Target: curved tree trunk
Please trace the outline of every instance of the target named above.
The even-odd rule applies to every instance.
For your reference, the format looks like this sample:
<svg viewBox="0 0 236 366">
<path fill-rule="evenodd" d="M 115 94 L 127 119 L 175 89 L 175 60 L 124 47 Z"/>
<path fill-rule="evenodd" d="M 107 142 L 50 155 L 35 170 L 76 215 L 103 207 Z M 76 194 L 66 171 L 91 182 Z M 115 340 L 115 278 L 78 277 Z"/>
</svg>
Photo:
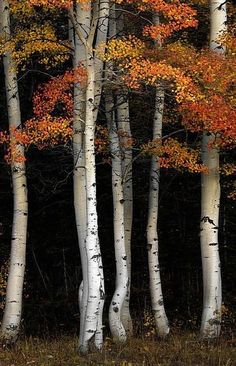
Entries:
<svg viewBox="0 0 236 366">
<path fill-rule="evenodd" d="M 14 208 L 13 217 L 11 252 L 9 274 L 7 283 L 6 298 L 6 302 L 3 319 L 1 326 L 0 338 L 7 343 L 14 343 L 18 337 L 21 319 L 22 307 L 22 299 L 25 268 L 26 246 L 28 210 L 27 193 L 27 187 L 24 162 L 17 162 L 17 157 L 24 158 L 24 150 L 22 146 L 15 143 L 12 129 L 21 128 L 21 118 L 16 69 L 10 52 L 6 52 L 3 56 L 8 115 L 10 132 L 10 136 L 12 152 L 12 164 L 11 164 Z M 0 7 L 1 27 L 0 32 L 7 42 L 10 38 L 10 11 L 8 1 L 2 1 Z"/>
<path fill-rule="evenodd" d="M 84 66 L 87 72 L 87 84 L 85 90 L 81 90 L 80 86 L 75 84 L 74 107 L 74 134 L 73 138 L 74 158 L 74 191 L 75 207 L 77 228 L 79 239 L 82 264 L 83 280 L 79 288 L 80 310 L 81 314 L 80 319 L 80 326 L 79 349 L 81 353 L 86 353 L 93 344 L 97 349 L 101 349 L 103 341 L 103 334 L 102 317 L 104 301 L 104 280 L 102 262 L 98 234 L 96 187 L 95 135 L 96 109 L 95 93 L 97 77 L 95 67 L 95 61 L 93 49 L 95 34 L 98 38 L 99 31 L 97 27 L 99 23 L 99 16 L 104 13 L 101 11 L 102 3 L 94 2 L 85 7 L 76 4 L 76 16 L 71 8 L 69 11 L 69 17 L 74 28 L 75 38 L 75 58 L 74 67 L 78 66 L 79 62 Z"/>
<path fill-rule="evenodd" d="M 126 297 L 129 284 L 126 249 L 125 244 L 125 234 L 124 211 L 124 197 L 122 179 L 122 164 L 118 133 L 114 113 L 114 103 L 112 93 L 106 95 L 106 108 L 109 132 L 110 147 L 112 158 L 112 190 L 113 194 L 114 238 L 116 265 L 116 284 L 115 291 L 113 295 L 109 310 L 109 324 L 114 341 L 125 342 L 127 338 L 125 329 L 121 319 L 121 313 Z"/>
<path fill-rule="evenodd" d="M 86 95 L 85 88 L 81 88 L 81 83 L 74 83 L 74 106 L 73 129 L 73 149 L 74 169 L 73 180 L 75 217 L 79 244 L 83 279 L 80 285 L 79 290 L 80 323 L 80 330 L 79 345 L 82 341 L 82 336 L 84 333 L 84 325 L 86 309 L 88 299 L 87 260 L 85 244 L 87 221 L 86 192 L 85 160 L 84 143 L 85 110 L 85 101 Z M 85 38 L 90 27 L 91 17 L 90 10 L 86 10 L 78 4 L 76 6 L 76 17 L 77 25 L 79 30 Z M 79 38 L 76 32 L 74 32 L 75 39 L 74 62 L 74 68 L 81 66 L 79 65 L 85 66 L 86 60 L 86 52 L 85 47 Z"/>
<path fill-rule="evenodd" d="M 128 278 L 129 278 L 126 297 L 121 310 L 121 319 L 124 327 L 128 335 L 132 335 L 133 331 L 133 327 L 130 312 L 130 298 L 131 276 L 131 237 L 132 231 L 133 209 L 133 193 L 132 170 L 132 146 L 129 146 L 129 139 L 131 138 L 131 134 L 129 112 L 129 106 L 128 95 L 126 92 L 125 95 L 118 94 L 117 99 L 117 111 L 118 129 L 121 135 L 119 141 L 121 153 L 122 181 L 123 186 L 124 204 L 124 218 L 125 240 L 125 245 L 127 260 Z"/>
<path fill-rule="evenodd" d="M 208 174 L 202 173 L 201 186 L 202 184 L 201 195 L 201 222 L 200 231 L 203 278 L 203 309 L 201 327 L 201 336 L 205 338 L 214 338 L 218 337 L 220 333 L 221 317 L 222 293 L 218 235 L 220 199 L 220 186 L 219 163 L 219 150 L 216 148 L 210 148 L 209 143 L 214 141 L 215 136 L 204 132 L 202 144 L 202 160 L 209 170 Z M 213 52 L 224 53 L 224 48 L 216 41 L 222 32 L 226 31 L 226 23 L 227 19 L 226 6 L 226 2 L 222 0 L 210 0 L 211 20 L 210 47 Z"/>
<path fill-rule="evenodd" d="M 82 342 L 80 349 L 82 353 L 88 352 L 90 340 L 94 337 L 95 345 L 99 350 L 102 346 L 102 326 L 99 315 L 102 311 L 101 300 L 103 303 L 104 296 L 103 269 L 101 263 L 101 255 L 98 234 L 97 207 L 96 190 L 96 175 L 95 152 L 95 126 L 93 108 L 94 110 L 95 88 L 95 79 L 94 60 L 91 47 L 87 51 L 86 65 L 88 81 L 87 80 L 86 99 L 86 109 L 85 132 L 85 160 L 86 182 L 87 219 L 87 225 L 85 245 L 86 245 L 86 253 L 88 264 L 88 298 L 85 317 L 84 332 Z M 100 339 L 101 343 L 97 343 Z"/>
<path fill-rule="evenodd" d="M 169 325 L 164 306 L 161 282 L 159 260 L 159 248 L 157 227 L 158 221 L 159 202 L 158 201 L 159 197 L 160 175 L 159 161 L 158 157 L 152 157 L 151 163 L 149 197 L 148 212 L 147 235 L 148 261 L 149 269 L 149 275 L 152 309 L 154 314 L 156 329 L 156 331 L 159 337 L 164 337 L 169 334 Z M 164 91 L 161 87 L 156 90 L 155 113 L 153 127 L 153 140 L 162 138 L 162 126 L 164 102 Z"/>
</svg>

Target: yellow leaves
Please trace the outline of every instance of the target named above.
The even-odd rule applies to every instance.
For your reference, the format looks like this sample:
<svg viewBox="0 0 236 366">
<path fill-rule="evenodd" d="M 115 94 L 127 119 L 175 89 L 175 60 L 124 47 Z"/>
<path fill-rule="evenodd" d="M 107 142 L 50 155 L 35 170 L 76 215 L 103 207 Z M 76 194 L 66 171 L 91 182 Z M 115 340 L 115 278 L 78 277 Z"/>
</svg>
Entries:
<svg viewBox="0 0 236 366">
<path fill-rule="evenodd" d="M 52 27 L 47 23 L 42 26 L 34 26 L 29 30 L 23 30 L 17 34 L 15 40 L 14 40 L 16 47 L 13 52 L 13 56 L 15 60 L 18 65 L 27 61 L 32 55 L 37 54 L 39 59 L 39 63 L 41 63 L 47 66 L 52 66 L 56 64 L 61 63 L 65 61 L 69 58 L 69 54 L 67 46 L 67 43 L 59 42 Z"/>
<path fill-rule="evenodd" d="M 144 50 L 144 44 L 141 40 L 136 37 L 132 35 L 127 36 L 129 37 L 123 37 L 119 39 L 113 39 L 109 42 L 107 46 L 103 45 L 99 46 L 102 48 L 106 47 L 106 52 L 104 56 L 103 57 L 105 61 L 115 61 L 120 62 L 125 59 L 127 64 L 127 60 L 140 58 Z M 98 51 L 98 55 L 103 53 Z"/>
<path fill-rule="evenodd" d="M 73 1 L 71 0 L 28 0 L 29 4 L 32 6 L 44 6 L 49 8 L 53 8 L 55 7 L 59 8 L 63 8 L 67 9 L 73 6 Z M 85 4 L 89 3 L 89 0 L 76 0 L 76 2 L 81 4 Z"/>
<path fill-rule="evenodd" d="M 234 164 L 227 163 L 225 164 L 222 166 L 221 165 L 220 171 L 222 174 L 227 176 L 232 175 L 236 173 L 236 165 Z"/>
<path fill-rule="evenodd" d="M 50 146 L 54 146 L 58 144 L 65 144 L 71 139 L 72 133 L 71 120 L 64 118 L 54 118 L 49 115 L 45 115 L 42 119 L 38 120 L 33 119 L 26 122 L 21 134 L 22 138 L 21 143 L 25 145 L 35 144 L 40 149 Z M 20 141 L 20 136 L 18 136 L 17 140 Z"/>
<path fill-rule="evenodd" d="M 5 41 L 4 37 L 0 37 L 0 54 L 7 52 L 11 52 L 14 60 L 17 66 L 25 67 L 25 65 L 27 62 L 33 55 L 37 57 L 38 62 L 45 65 L 46 67 L 53 66 L 66 61 L 69 57 L 68 42 L 59 42 L 51 25 L 46 23 L 42 26 L 33 25 L 30 29 L 19 29 L 15 36 L 9 41 Z"/>
<path fill-rule="evenodd" d="M 143 152 L 156 156 L 158 159 L 158 163 L 160 167 L 167 168 L 172 168 L 178 170 L 187 170 L 192 173 L 207 172 L 207 168 L 202 164 L 200 162 L 200 155 L 198 150 L 192 149 L 185 144 L 180 144 L 177 140 L 170 138 L 164 140 L 164 142 L 159 139 L 153 141 L 143 146 Z"/>
<path fill-rule="evenodd" d="M 9 0 L 10 8 L 12 13 L 16 14 L 22 17 L 28 16 L 32 15 L 34 11 L 32 7 L 30 5 L 28 0 Z"/>
</svg>

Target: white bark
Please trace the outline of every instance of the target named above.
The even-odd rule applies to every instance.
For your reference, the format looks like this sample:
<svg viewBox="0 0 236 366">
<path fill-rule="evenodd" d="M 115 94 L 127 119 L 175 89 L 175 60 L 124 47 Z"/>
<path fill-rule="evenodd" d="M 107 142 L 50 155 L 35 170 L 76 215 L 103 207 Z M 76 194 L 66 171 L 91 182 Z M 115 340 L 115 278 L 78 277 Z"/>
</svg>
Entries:
<svg viewBox="0 0 236 366">
<path fill-rule="evenodd" d="M 122 179 L 122 173 L 121 154 L 118 134 L 115 120 L 113 96 L 111 93 L 106 95 L 106 108 L 109 131 L 110 147 L 112 158 L 112 181 L 113 203 L 114 240 L 116 264 L 116 285 L 109 310 L 109 324 L 113 339 L 120 342 L 125 342 L 127 338 L 125 329 L 121 319 L 121 312 L 127 293 L 129 282 L 127 264 L 127 258 L 125 244 L 124 206 L 124 199 Z"/>
<path fill-rule="evenodd" d="M 217 149 L 208 147 L 208 143 L 212 140 L 212 136 L 209 136 L 205 133 L 203 137 L 202 150 L 202 160 L 209 170 L 209 174 L 202 174 L 202 187 L 201 210 L 201 225 L 200 232 L 203 278 L 203 308 L 201 328 L 201 336 L 205 338 L 213 338 L 218 337 L 220 333 L 221 311 L 222 296 L 221 283 L 221 274 L 219 252 L 218 234 L 219 216 L 220 197 L 219 156 L 219 152 Z"/>
<path fill-rule="evenodd" d="M 152 308 L 154 315 L 156 330 L 157 335 L 163 338 L 169 334 L 169 325 L 164 306 L 160 273 L 159 256 L 159 242 L 157 226 L 158 226 L 159 202 L 160 176 L 159 156 L 153 158 L 152 156 L 150 172 L 150 182 L 149 193 L 148 212 L 147 235 L 148 261 L 149 271 L 149 279 L 151 299 Z M 153 126 L 153 140 L 162 138 L 163 113 L 164 111 L 164 90 L 161 86 L 156 89 L 155 102 L 155 108 Z M 160 22 L 158 12 L 153 17 L 154 24 L 158 25 Z M 155 44 L 161 46 L 161 42 L 157 39 Z"/>
<path fill-rule="evenodd" d="M 128 146 L 128 139 L 131 138 L 131 133 L 129 113 L 129 105 L 128 96 L 126 92 L 125 95 L 121 95 L 117 96 L 117 112 L 118 130 L 122 132 L 119 140 L 121 147 L 121 156 L 122 178 L 123 189 L 124 199 L 124 217 L 125 239 L 125 247 L 127 259 L 128 278 L 129 278 L 126 297 L 122 307 L 121 314 L 121 319 L 124 327 L 128 335 L 132 335 L 133 331 L 133 327 L 130 312 L 130 298 L 131 276 L 131 237 L 132 231 L 133 209 L 133 193 L 132 170 L 132 146 Z"/>
<path fill-rule="evenodd" d="M 100 6 L 98 14 L 99 18 L 98 20 L 96 40 L 95 49 L 99 49 L 97 48 L 102 44 L 106 43 L 107 39 L 110 8 L 110 1 L 108 0 L 102 0 L 100 4 Z M 95 57 L 95 100 L 94 117 L 95 121 L 96 121 L 100 103 L 101 99 L 102 87 L 102 83 L 104 68 L 104 61 L 102 60 L 102 56 L 101 54 L 100 58 Z M 105 48 L 104 51 L 105 53 Z"/>
<path fill-rule="evenodd" d="M 201 229 L 200 233 L 203 277 L 203 309 L 201 327 L 201 336 L 205 338 L 214 338 L 218 337 L 220 333 L 221 317 L 222 293 L 218 235 L 220 199 L 220 187 L 219 164 L 219 150 L 216 148 L 209 148 L 208 143 L 214 141 L 214 136 L 204 132 L 202 144 L 202 160 L 209 170 L 208 174 L 202 174 L 202 178 L 201 183 L 202 187 L 201 208 Z M 224 49 L 218 42 L 218 38 L 226 29 L 226 19 L 227 21 L 226 5 L 223 0 L 210 0 L 211 20 L 210 47 L 213 52 L 224 53 Z"/>
<path fill-rule="evenodd" d="M 25 172 L 25 166 L 24 162 L 18 163 L 13 161 L 11 165 L 13 193 L 13 204 L 14 208 L 13 215 L 13 220 L 10 263 L 9 274 L 7 283 L 6 298 L 6 302 L 3 319 L 1 326 L 0 336 L 3 341 L 7 343 L 11 343 L 15 342 L 18 336 L 20 327 L 22 308 L 22 299 L 25 268 L 26 245 L 28 208 L 27 195 L 27 186 Z M 11 52 L 6 52 L 3 56 L 8 115 L 10 129 L 21 127 L 21 116 L 16 71 Z M 0 6 L 0 32 L 7 42 L 10 38 L 10 14 L 8 1 L 2 0 Z M 24 150 L 22 146 L 17 143 L 14 148 L 17 155 L 24 157 Z M 14 136 L 10 131 L 11 140 L 11 144 L 14 144 Z"/>
<path fill-rule="evenodd" d="M 167 317 L 165 312 L 160 275 L 159 254 L 159 247 L 157 227 L 158 223 L 159 204 L 158 200 L 159 196 L 160 176 L 159 157 L 152 157 L 151 163 L 150 176 L 149 201 L 148 206 L 147 240 L 148 256 L 149 275 L 151 299 L 152 308 L 154 315 L 157 335 L 160 337 L 166 337 L 169 333 L 169 326 Z M 164 103 L 164 91 L 161 87 L 156 90 L 155 110 L 153 126 L 153 140 L 162 138 L 162 126 Z"/>
<path fill-rule="evenodd" d="M 85 316 L 88 298 L 88 289 L 87 258 L 85 244 L 87 221 L 86 192 L 85 159 L 84 145 L 85 111 L 85 103 L 86 93 L 85 88 L 81 88 L 80 83 L 74 83 L 74 106 L 73 129 L 73 150 L 74 168 L 73 177 L 74 199 L 75 216 L 80 252 L 82 271 L 82 281 L 79 288 L 80 325 L 80 330 L 79 345 L 83 340 Z M 76 6 L 76 25 L 85 39 L 87 38 L 90 27 L 91 15 L 91 11 L 82 7 L 78 3 Z M 80 65 L 85 66 L 86 62 L 86 50 L 84 45 L 79 38 L 76 32 L 74 32 L 75 37 L 74 62 L 74 68 L 76 68 Z"/>
<path fill-rule="evenodd" d="M 86 240 L 85 240 L 87 260 L 88 262 L 88 298 L 85 317 L 84 332 L 80 349 L 81 353 L 86 353 L 89 348 L 89 342 L 94 336 L 95 340 L 95 346 L 100 349 L 102 345 L 102 327 L 100 314 L 102 311 L 101 300 L 103 303 L 104 296 L 103 269 L 101 263 L 101 255 L 98 236 L 97 205 L 96 192 L 96 176 L 95 153 L 95 125 L 94 118 L 95 82 L 94 60 L 93 56 L 92 45 L 86 50 L 87 56 L 86 61 L 87 77 L 88 77 L 86 93 L 86 110 L 85 133 L 85 159 L 86 181 L 87 220 Z"/>
<path fill-rule="evenodd" d="M 103 335 L 102 316 L 104 301 L 104 279 L 101 255 L 98 234 L 96 187 L 95 142 L 95 84 L 96 80 L 95 69 L 95 63 L 93 47 L 98 22 L 99 6 L 103 5 L 97 1 L 89 4 L 87 10 L 81 8 L 77 3 L 76 17 L 71 9 L 69 12 L 70 18 L 75 30 L 76 38 L 76 50 L 75 57 L 76 61 L 80 60 L 86 69 L 87 73 L 87 83 L 85 93 L 81 93 L 75 86 L 75 107 L 74 112 L 76 127 L 74 130 L 75 137 L 74 135 L 74 154 L 77 153 L 79 161 L 83 165 L 77 165 L 77 172 L 80 171 L 81 185 L 75 186 L 75 206 L 78 212 L 78 219 L 77 224 L 78 232 L 81 237 L 82 246 L 80 247 L 81 253 L 83 276 L 83 282 L 80 287 L 79 296 L 82 303 L 80 306 L 81 312 L 81 321 L 80 330 L 79 349 L 81 353 L 86 353 L 93 344 L 97 349 L 101 349 L 103 341 Z M 83 213 L 80 213 L 81 206 L 77 204 L 79 192 L 81 186 L 83 191 L 82 204 Z M 77 181 L 76 174 L 73 182 Z"/>
</svg>

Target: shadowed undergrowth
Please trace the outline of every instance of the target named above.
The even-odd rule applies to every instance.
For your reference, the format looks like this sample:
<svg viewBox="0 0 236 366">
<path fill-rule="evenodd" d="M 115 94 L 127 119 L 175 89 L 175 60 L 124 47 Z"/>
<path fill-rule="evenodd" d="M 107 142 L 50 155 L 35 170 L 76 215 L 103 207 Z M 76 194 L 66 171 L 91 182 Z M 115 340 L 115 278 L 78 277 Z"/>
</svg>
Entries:
<svg viewBox="0 0 236 366">
<path fill-rule="evenodd" d="M 103 365 L 132 366 L 136 365 L 165 366 L 203 366 L 207 365 L 212 366 L 232 366 L 236 365 L 236 339 L 232 338 L 228 340 L 221 338 L 217 343 L 211 344 L 199 341 L 198 336 L 193 333 L 178 333 L 172 334 L 167 340 L 162 340 L 135 338 L 130 339 L 126 344 L 120 345 L 114 345 L 110 338 L 106 338 L 103 351 L 100 353 L 92 353 L 84 357 L 79 356 L 76 351 L 77 341 L 76 337 L 70 336 L 59 337 L 54 339 L 26 338 L 19 341 L 13 348 L 1 350 L 0 357 L 0 365 L 3 366 L 54 366 Z"/>
</svg>

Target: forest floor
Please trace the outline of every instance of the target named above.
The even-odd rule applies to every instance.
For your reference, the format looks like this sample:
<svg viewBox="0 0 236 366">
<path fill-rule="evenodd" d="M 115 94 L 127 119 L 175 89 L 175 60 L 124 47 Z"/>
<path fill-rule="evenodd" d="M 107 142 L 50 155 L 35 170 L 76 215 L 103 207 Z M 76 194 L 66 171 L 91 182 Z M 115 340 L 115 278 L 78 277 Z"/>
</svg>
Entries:
<svg viewBox="0 0 236 366">
<path fill-rule="evenodd" d="M 76 351 L 77 341 L 76 336 L 64 336 L 56 338 L 37 338 L 31 337 L 20 340 L 13 348 L 0 350 L 0 366 L 84 366 L 90 365 L 95 366 L 103 365 L 112 366 L 199 366 L 236 366 L 236 339 L 227 340 L 222 338 L 216 343 L 208 343 L 200 341 L 196 333 L 185 333 L 177 332 L 174 334 L 170 335 L 168 339 L 162 341 L 149 338 L 132 338 L 125 344 L 115 345 L 110 338 L 106 338 L 103 351 L 100 353 L 91 353 L 84 357 L 78 355 Z"/>
</svg>

